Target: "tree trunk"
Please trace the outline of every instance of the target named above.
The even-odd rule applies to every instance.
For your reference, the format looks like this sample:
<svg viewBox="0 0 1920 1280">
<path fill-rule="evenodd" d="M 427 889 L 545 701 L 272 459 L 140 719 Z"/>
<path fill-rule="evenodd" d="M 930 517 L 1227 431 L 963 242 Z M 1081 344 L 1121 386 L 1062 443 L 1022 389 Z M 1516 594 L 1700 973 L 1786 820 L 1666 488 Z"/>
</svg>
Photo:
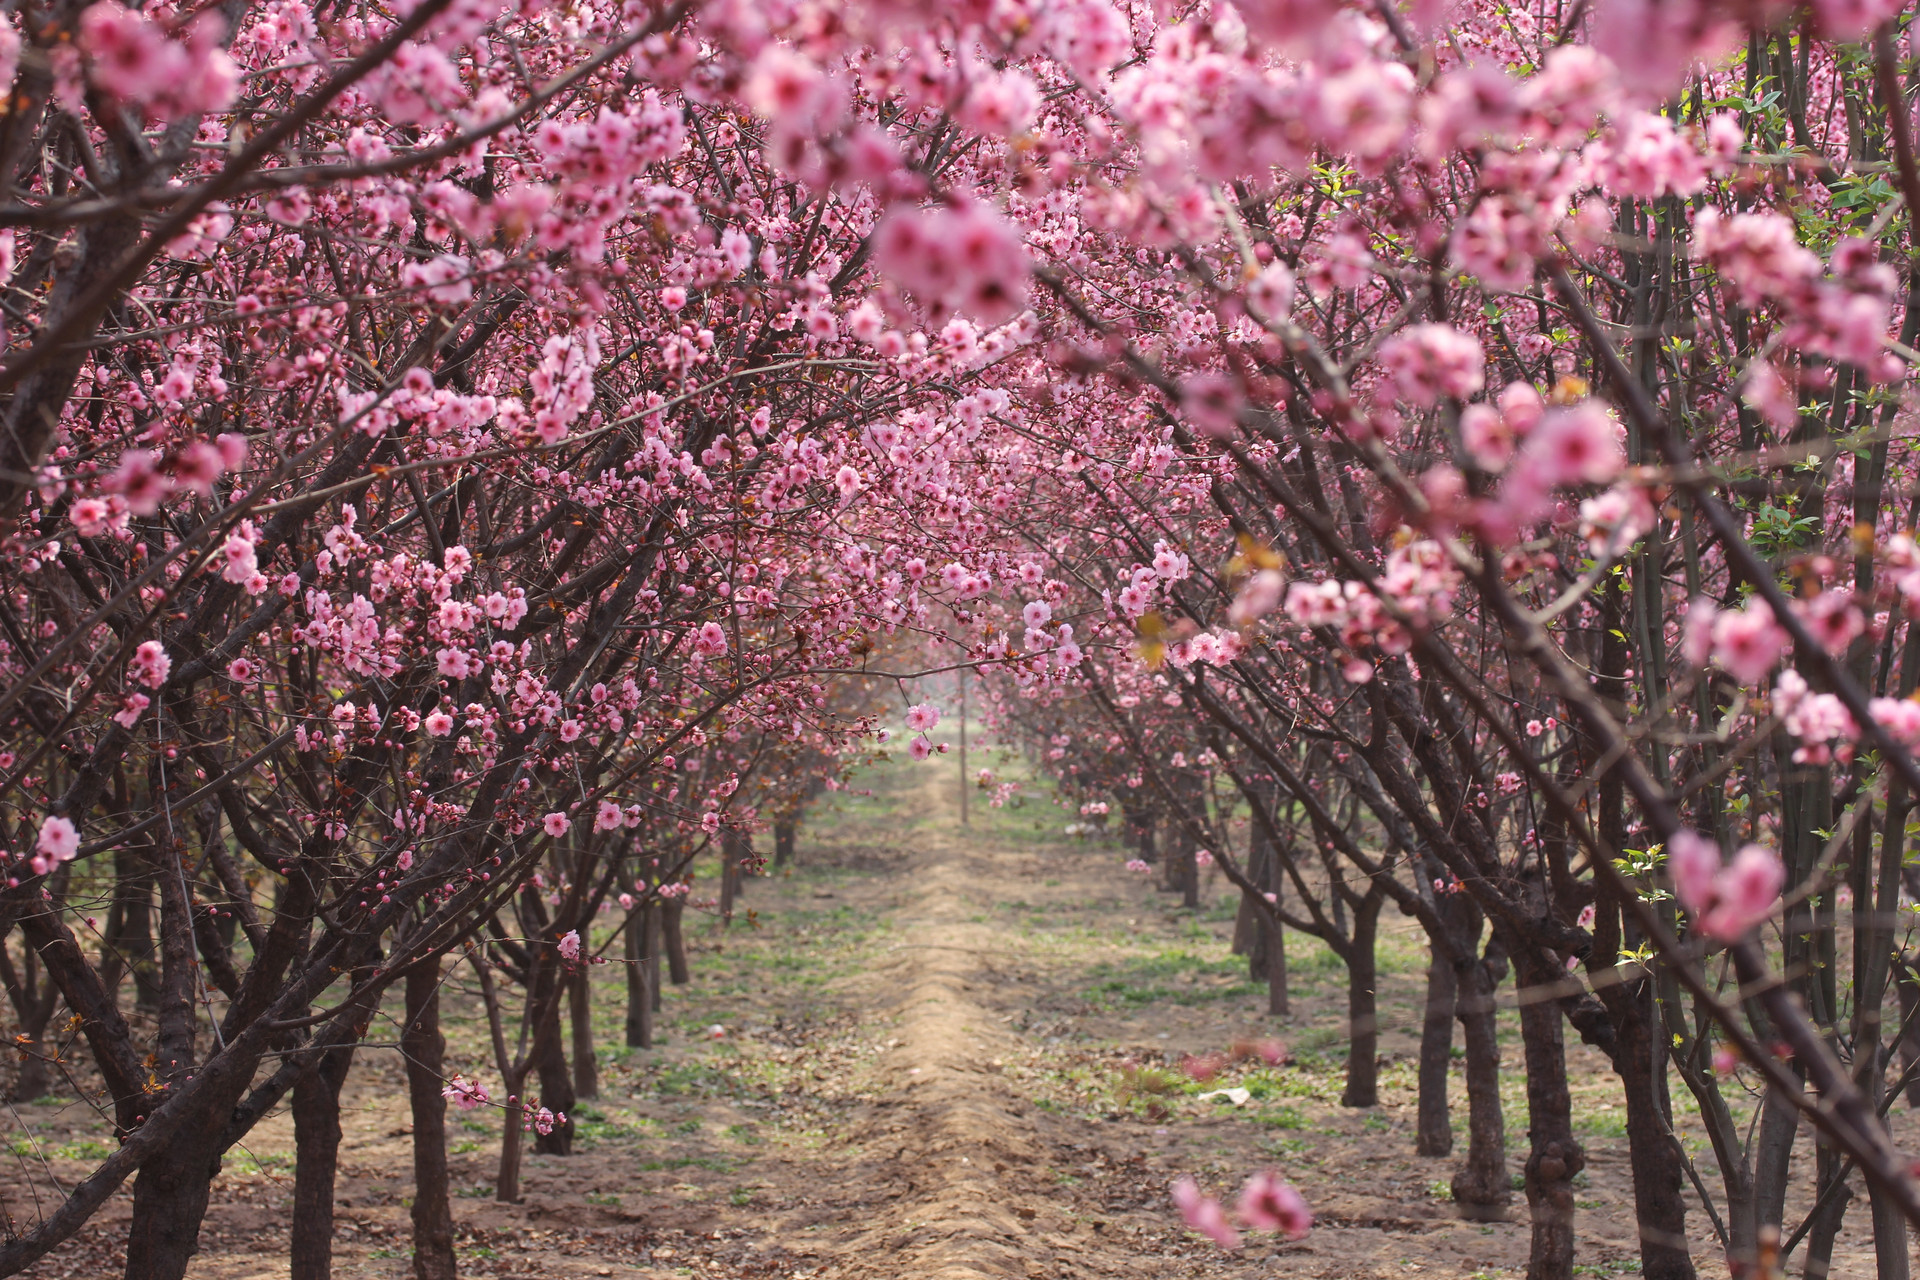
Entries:
<svg viewBox="0 0 1920 1280">
<path fill-rule="evenodd" d="M 1348 1107 L 1372 1107 L 1378 1104 L 1378 1043 L 1376 942 L 1379 913 L 1386 897 L 1377 889 L 1370 891 L 1355 909 L 1350 954 L 1348 958 L 1348 1053 L 1346 1083 L 1341 1102 Z"/>
<path fill-rule="evenodd" d="M 1836 1190 L 1830 1200 L 1820 1208 L 1807 1237 L 1807 1252 L 1804 1270 L 1805 1280 L 1826 1280 L 1830 1273 L 1833 1247 L 1852 1194 L 1850 1188 L 1843 1185 Z M 1827 1192 L 1841 1171 L 1843 1162 L 1837 1151 L 1824 1141 L 1817 1145 L 1815 1194 L 1816 1202 Z"/>
<path fill-rule="evenodd" d="M 1799 1113 L 1791 1101 L 1776 1089 L 1769 1087 L 1762 1103 L 1762 1113 L 1753 1164 L 1754 1199 L 1756 1230 L 1772 1228 L 1777 1232 L 1783 1223 L 1790 1157 L 1798 1133 Z M 1795 1063 L 1783 1064 L 1792 1072 Z"/>
<path fill-rule="evenodd" d="M 555 985 L 553 990 L 539 994 L 534 1001 L 535 1009 L 543 1011 L 542 1026 L 533 1049 L 535 1067 L 539 1080 L 541 1105 L 557 1114 L 563 1114 L 567 1117 L 545 1134 L 534 1133 L 534 1151 L 539 1154 L 570 1156 L 574 1124 L 572 1113 L 576 1101 L 560 1026 L 561 999 L 563 992 L 558 988 L 568 980 L 557 964 L 545 967 L 551 975 L 544 980 Z"/>
<path fill-rule="evenodd" d="M 1613 1061 L 1625 1094 L 1629 1150 L 1643 1280 L 1696 1280 L 1686 1233 L 1686 1208 L 1682 1193 L 1685 1171 L 1670 1131 L 1670 1107 L 1667 1100 L 1664 1055 L 1660 1054 L 1652 983 L 1644 980 L 1620 1004 L 1622 1015 L 1615 1020 L 1616 1048 Z"/>
<path fill-rule="evenodd" d="M 209 1202 L 211 1178 L 218 1168 L 221 1125 L 209 1116 L 209 1123 L 182 1125 L 176 1138 L 142 1166 L 135 1182 L 131 1222 L 126 1241 L 125 1280 L 183 1280 L 190 1261 L 198 1250 L 198 1232 Z"/>
<path fill-rule="evenodd" d="M 1916 1059 L 1920 1059 L 1920 973 L 1916 973 L 1914 952 L 1903 952 L 1898 961 L 1897 974 L 1898 994 L 1901 1011 L 1901 1029 L 1899 1037 L 1899 1051 L 1903 1075 L 1913 1071 Z M 1920 1072 L 1915 1072 L 1906 1085 L 1906 1101 L 1910 1108 L 1920 1107 Z"/>
<path fill-rule="evenodd" d="M 292 1101 L 296 1154 L 290 1249 L 290 1280 L 331 1280 L 331 1246 L 334 1233 L 334 1193 L 341 1136 L 339 1095 L 353 1058 L 352 1044 L 323 1052 L 311 1071 L 301 1075 L 294 1083 Z"/>
<path fill-rule="evenodd" d="M 1505 1162 L 1506 1152 L 1503 1108 L 1500 1096 L 1500 1053 L 1497 1039 L 1495 990 L 1505 965 L 1498 943 L 1491 943 L 1484 958 L 1469 964 L 1461 976 L 1457 1014 L 1462 1026 L 1465 1055 L 1465 1081 L 1469 1110 L 1469 1146 L 1465 1161 L 1451 1182 L 1452 1194 L 1464 1217 L 1479 1220 L 1503 1220 L 1512 1194 Z"/>
<path fill-rule="evenodd" d="M 1525 1186 L 1532 1222 L 1531 1246 L 1526 1280 L 1572 1280 L 1574 1249 L 1574 1177 L 1585 1165 L 1584 1153 L 1573 1134 L 1560 1005 L 1545 995 L 1563 978 L 1549 958 L 1528 946 L 1515 957 L 1516 979 L 1522 987 L 1520 1011 L 1529 1111 L 1530 1154 L 1525 1167 Z"/>
<path fill-rule="evenodd" d="M 439 961 L 428 961 L 415 966 L 407 975 L 405 986 L 406 1019 L 401 1038 L 413 1127 L 414 1200 L 412 1205 L 414 1280 L 456 1280 L 457 1268 L 454 1250 L 446 1140 L 446 1100 L 442 1093 L 445 1042 L 439 1021 Z"/>
<path fill-rule="evenodd" d="M 685 985 L 690 979 L 682 923 L 685 902 L 679 898 L 665 900 L 662 910 L 662 927 L 670 980 L 673 985 Z"/>
<path fill-rule="evenodd" d="M 1452 1135 L 1448 1092 L 1451 1064 L 1452 1036 L 1459 986 L 1453 964 L 1435 951 L 1431 956 L 1427 977 L 1427 987 L 1419 1059 L 1416 1140 L 1416 1154 L 1428 1157 L 1443 1157 L 1452 1153 Z"/>
<path fill-rule="evenodd" d="M 582 964 L 568 979 L 568 988 L 571 1023 L 573 1067 L 573 1090 L 576 1098 L 598 1098 L 597 1068 L 592 1021 L 592 987 L 589 966 Z"/>
<path fill-rule="evenodd" d="M 496 1180 L 496 1201 L 500 1203 L 518 1203 L 521 1198 L 520 1176 L 523 1159 L 526 1123 L 523 1111 L 524 1099 L 522 1095 L 526 1079 L 525 1072 L 518 1075 L 509 1074 L 504 1077 L 503 1086 L 507 1094 L 507 1105 L 503 1122 L 502 1145 Z"/>
<path fill-rule="evenodd" d="M 103 973 L 111 969 L 112 981 L 104 983 L 111 989 L 117 986 L 122 964 L 134 979 L 137 1011 L 154 1014 L 161 1004 L 161 978 L 151 929 L 151 901 L 155 874 L 139 850 L 130 846 L 115 851 L 115 891 L 110 910 L 109 935 L 115 954 L 102 963 Z"/>
<path fill-rule="evenodd" d="M 793 860 L 795 849 L 796 824 L 791 818 L 775 822 L 774 826 L 775 848 L 774 866 L 783 867 Z"/>
<path fill-rule="evenodd" d="M 625 1042 L 630 1047 L 651 1048 L 653 1044 L 653 986 L 651 970 L 655 962 L 655 940 L 653 936 L 658 909 L 654 903 L 648 901 L 630 914 L 625 936 L 626 978 L 627 997 L 625 1027 Z"/>
</svg>

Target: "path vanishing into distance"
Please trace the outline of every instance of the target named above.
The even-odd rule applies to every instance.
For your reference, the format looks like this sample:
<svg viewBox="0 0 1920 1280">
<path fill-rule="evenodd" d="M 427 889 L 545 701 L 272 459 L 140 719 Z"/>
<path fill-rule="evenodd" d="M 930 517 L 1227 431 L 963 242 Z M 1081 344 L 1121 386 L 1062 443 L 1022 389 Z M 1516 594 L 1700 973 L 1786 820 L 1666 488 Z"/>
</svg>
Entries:
<svg viewBox="0 0 1920 1280">
<path fill-rule="evenodd" d="M 521 1205 L 491 1199 L 500 1123 L 492 1113 L 450 1116 L 462 1276 L 988 1280 L 1097 1276 L 1506 1277 L 1525 1273 L 1524 1201 L 1510 1224 L 1463 1223 L 1440 1195 L 1453 1163 L 1411 1155 L 1422 951 L 1403 921 L 1390 920 L 1381 943 L 1382 1106 L 1363 1112 L 1340 1107 L 1344 973 L 1314 941 L 1290 938 L 1296 1016 L 1276 1027 L 1230 943 L 1231 887 L 1214 882 L 1197 917 L 1128 871 L 1118 846 L 1063 835 L 1069 817 L 1038 794 L 996 811 L 978 793 L 962 828 L 954 769 L 935 763 L 881 765 L 814 809 L 802 834 L 798 866 L 750 883 L 732 928 L 690 922 L 691 983 L 666 989 L 658 1049 L 623 1048 L 624 974 L 617 963 L 595 968 L 600 1096 L 581 1105 L 577 1154 L 529 1159 Z M 336 1277 L 408 1277 L 410 1145 L 404 1090 L 392 1052 L 363 1048 L 347 1085 Z M 293 1132 L 286 1115 L 267 1122 L 221 1176 L 193 1276 L 219 1280 L 284 1278 Z M 1308 1194 L 1318 1225 L 1298 1244 L 1259 1239 L 1229 1255 L 1183 1231 L 1166 1189 L 1183 1172 L 1220 1193 L 1267 1165 L 1282 1170 Z M 1602 1062 L 1575 1045 L 1591 1164 L 1580 1204 L 1581 1257 L 1597 1276 L 1630 1275 L 1634 1264 L 1623 1117 L 1611 1112 Z M 1195 1085 L 1174 1069 L 1180 1059 L 1254 1034 L 1285 1038 L 1295 1062 Z M 487 1072 L 483 1020 L 463 969 L 446 995 L 449 1069 Z M 75 1249 L 28 1274 L 83 1277 L 109 1271 L 130 1208 L 123 1194 Z M 89 1114 L 56 1101 L 33 1108 L 56 1133 L 66 1117 L 76 1147 L 103 1140 Z M 1517 1039 L 1508 1049 L 1510 1143 L 1524 1147 Z M 1230 1084 L 1253 1094 L 1244 1107 L 1198 1095 Z M 1866 1263 L 1865 1243 L 1844 1235 L 1836 1264 Z"/>
</svg>

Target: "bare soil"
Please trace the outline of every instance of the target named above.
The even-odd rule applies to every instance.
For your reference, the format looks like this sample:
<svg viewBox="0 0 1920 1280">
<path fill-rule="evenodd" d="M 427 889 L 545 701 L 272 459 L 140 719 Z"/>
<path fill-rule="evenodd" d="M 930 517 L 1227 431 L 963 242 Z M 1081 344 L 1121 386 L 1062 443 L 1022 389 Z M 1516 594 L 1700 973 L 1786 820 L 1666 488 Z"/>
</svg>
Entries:
<svg viewBox="0 0 1920 1280">
<path fill-rule="evenodd" d="M 1453 1161 L 1412 1155 L 1422 949 L 1408 921 L 1392 921 L 1382 945 L 1382 1105 L 1364 1112 L 1339 1107 L 1344 975 L 1315 942 L 1292 938 L 1296 1017 L 1277 1027 L 1228 946 L 1232 900 L 1220 885 L 1197 917 L 1122 868 L 1115 846 L 1060 836 L 1067 817 L 1037 796 L 1015 810 L 974 805 L 969 827 L 959 826 L 952 767 L 889 765 L 870 775 L 870 793 L 837 796 L 809 819 L 799 866 L 753 882 L 733 927 L 695 926 L 692 984 L 667 991 L 661 1048 L 620 1047 L 625 977 L 616 963 L 596 971 L 601 1096 L 582 1104 L 577 1154 L 529 1159 L 522 1204 L 492 1200 L 500 1116 L 450 1116 L 462 1275 L 480 1277 L 791 1277 L 795 1280 L 1028 1280 L 1072 1276 L 1503 1277 L 1523 1275 L 1528 1237 L 1520 1195 L 1513 1223 L 1465 1223 L 1441 1195 Z M 361 1051 L 346 1089 L 335 1275 L 389 1279 L 409 1275 L 410 1136 L 394 1032 Z M 225 1164 L 192 1274 L 202 1280 L 273 1280 L 285 1276 L 293 1133 L 284 1113 L 265 1122 Z M 1619 1086 L 1597 1053 L 1569 1046 L 1588 1157 L 1578 1224 L 1583 1275 L 1637 1273 Z M 102 1154 L 106 1131 L 88 1105 L 67 1096 L 12 1108 L 0 1206 L 23 1226 Z M 1183 1231 L 1166 1191 L 1182 1172 L 1222 1195 L 1259 1167 L 1276 1167 L 1303 1189 L 1319 1222 L 1298 1244 L 1257 1237 L 1231 1255 Z M 1184 1053 L 1215 1050 L 1242 1036 L 1276 1034 L 1294 1046 L 1290 1065 L 1229 1072 L 1206 1087 L 1243 1086 L 1255 1096 L 1243 1107 L 1197 1098 L 1202 1089 L 1170 1069 Z M 80 1237 L 27 1274 L 77 1278 L 116 1275 L 130 1201 L 125 1189 Z M 449 1067 L 494 1080 L 468 972 L 448 980 Z M 1871 1274 L 1863 1201 L 1849 1214 L 1833 1275 Z M 1516 1042 L 1506 1092 L 1513 1170 L 1524 1157 L 1525 1108 Z M 1689 1191 L 1690 1227 L 1702 1276 L 1727 1274 L 1709 1224 Z M 1708 1186 L 1718 1189 L 1703 1142 L 1687 1133 Z M 1456 1130 L 1464 1150 L 1464 1101 L 1455 1075 Z"/>
</svg>

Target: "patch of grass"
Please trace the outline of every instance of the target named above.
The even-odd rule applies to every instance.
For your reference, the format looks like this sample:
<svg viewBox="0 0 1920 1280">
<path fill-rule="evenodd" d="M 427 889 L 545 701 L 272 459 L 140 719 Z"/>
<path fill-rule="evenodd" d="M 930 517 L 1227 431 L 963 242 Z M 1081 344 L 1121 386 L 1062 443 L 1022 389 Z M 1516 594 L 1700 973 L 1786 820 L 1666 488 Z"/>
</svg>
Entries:
<svg viewBox="0 0 1920 1280">
<path fill-rule="evenodd" d="M 103 1143 L 91 1140 L 83 1140 L 66 1144 L 56 1149 L 53 1154 L 58 1157 L 64 1159 L 89 1162 L 103 1160 L 112 1154 L 112 1149 Z"/>
</svg>

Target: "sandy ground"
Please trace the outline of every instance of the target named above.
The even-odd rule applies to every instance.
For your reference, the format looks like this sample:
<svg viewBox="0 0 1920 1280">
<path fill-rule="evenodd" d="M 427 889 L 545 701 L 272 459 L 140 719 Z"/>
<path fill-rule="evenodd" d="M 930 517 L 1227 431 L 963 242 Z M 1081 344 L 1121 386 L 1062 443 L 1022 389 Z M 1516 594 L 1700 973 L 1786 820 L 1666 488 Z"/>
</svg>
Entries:
<svg viewBox="0 0 1920 1280">
<path fill-rule="evenodd" d="M 958 821 L 952 768 L 892 766 L 811 818 L 799 870 L 753 883 L 732 930 L 695 926 L 694 983 L 667 993 L 664 1046 L 648 1052 L 619 1047 L 623 975 L 616 964 L 599 969 L 600 1097 L 583 1104 L 579 1152 L 529 1160 L 521 1205 L 491 1200 L 500 1119 L 484 1112 L 453 1126 L 454 1201 L 463 1276 L 962 1280 L 1093 1276 L 1506 1277 L 1524 1274 L 1527 1225 L 1464 1223 L 1440 1194 L 1453 1163 L 1411 1154 L 1421 954 L 1407 921 L 1393 921 L 1382 946 L 1383 1105 L 1364 1112 L 1339 1107 L 1343 975 L 1316 943 L 1294 940 L 1296 1018 L 1277 1028 L 1228 947 L 1230 898 L 1193 917 L 1120 868 L 1122 853 L 1055 835 L 1066 819 L 1042 801 Z M 409 1275 L 409 1122 L 397 1059 L 377 1031 L 348 1082 L 334 1275 L 391 1278 Z M 277 1115 L 226 1162 L 191 1275 L 208 1280 L 284 1278 L 292 1146 L 290 1118 Z M 1598 1055 L 1573 1046 L 1577 1105 L 1590 1160 L 1578 1203 L 1581 1275 L 1637 1273 L 1618 1086 Z M 1166 1189 L 1183 1172 L 1224 1194 L 1257 1168 L 1274 1166 L 1303 1188 L 1319 1222 L 1298 1244 L 1259 1238 L 1230 1255 L 1182 1231 Z M 100 1154 L 105 1132 L 81 1103 L 54 1098 L 14 1109 L 0 1203 L 22 1225 Z M 1277 1032 L 1295 1048 L 1294 1064 L 1226 1075 L 1256 1095 L 1244 1108 L 1200 1100 L 1187 1084 L 1160 1093 L 1178 1056 Z M 26 1274 L 84 1277 L 114 1275 L 129 1202 L 124 1191 L 79 1238 Z M 447 992 L 451 1068 L 491 1077 L 476 1000 L 455 982 Z M 1833 1275 L 1872 1274 L 1862 1207 L 1850 1212 Z M 1524 1153 L 1525 1111 L 1515 1043 L 1506 1097 L 1515 1172 Z M 1708 1224 L 1689 1192 L 1695 1252 L 1703 1277 L 1726 1274 Z M 1456 1074 L 1456 1131 L 1465 1122 Z"/>
</svg>

